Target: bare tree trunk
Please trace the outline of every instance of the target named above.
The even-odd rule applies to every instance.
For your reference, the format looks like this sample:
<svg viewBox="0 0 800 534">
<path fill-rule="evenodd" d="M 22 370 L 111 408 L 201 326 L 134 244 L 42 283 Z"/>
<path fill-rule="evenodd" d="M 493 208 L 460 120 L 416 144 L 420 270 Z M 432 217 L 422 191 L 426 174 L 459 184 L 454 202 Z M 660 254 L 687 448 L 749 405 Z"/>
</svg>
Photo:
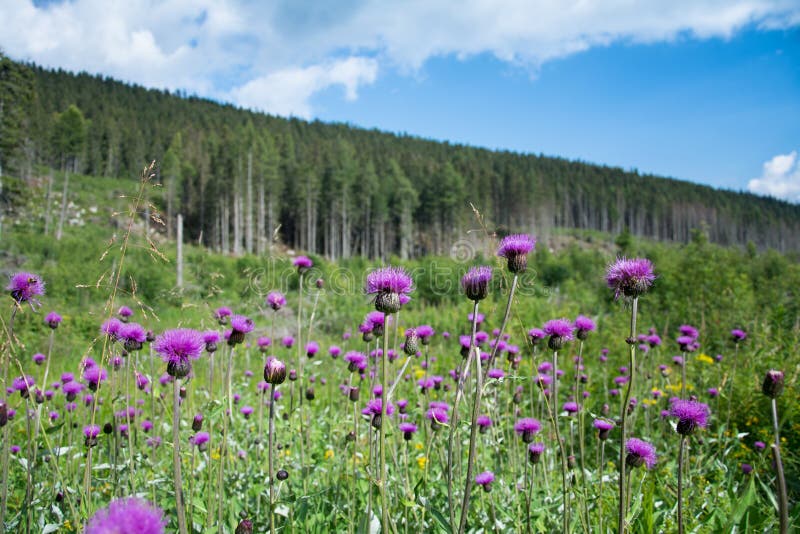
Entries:
<svg viewBox="0 0 800 534">
<path fill-rule="evenodd" d="M 59 220 L 56 232 L 56 240 L 60 240 L 62 236 L 63 232 L 63 227 L 66 216 L 67 204 L 67 199 L 69 176 L 69 172 L 65 170 L 64 178 L 64 182 L 62 196 L 61 208 Z"/>
<path fill-rule="evenodd" d="M 252 151 L 248 151 L 247 165 L 246 190 L 245 226 L 246 244 L 246 250 L 249 255 L 253 252 L 253 199 L 252 176 Z"/>
<path fill-rule="evenodd" d="M 259 183 L 258 190 L 258 213 L 256 246 L 257 254 L 262 255 L 265 250 L 265 241 L 266 237 L 265 226 L 265 190 L 263 181 Z"/>
<path fill-rule="evenodd" d="M 48 176 L 48 186 L 46 195 L 45 206 L 45 226 L 44 233 L 46 236 L 49 235 L 51 221 L 52 215 L 52 194 L 53 180 L 54 180 L 52 168 Z"/>
<path fill-rule="evenodd" d="M 178 288 L 183 288 L 183 219 L 182 214 L 178 213 L 177 218 L 177 277 L 176 284 Z"/>
<path fill-rule="evenodd" d="M 347 207 L 347 199 L 346 190 L 342 190 L 342 229 L 341 256 L 345 259 L 349 258 L 350 254 L 350 231 L 348 226 Z"/>
<path fill-rule="evenodd" d="M 226 197 L 223 201 L 223 205 L 222 232 L 223 250 L 226 254 L 231 252 L 230 243 L 230 216 L 229 199 Z"/>
<path fill-rule="evenodd" d="M 241 245 L 242 241 L 241 228 L 241 199 L 239 193 L 234 191 L 233 205 L 234 233 L 233 240 L 234 238 L 233 247 L 233 254 L 237 256 L 241 255 Z"/>
<path fill-rule="evenodd" d="M 273 238 L 274 228 L 274 221 L 273 212 L 274 210 L 273 197 L 271 193 L 268 202 L 268 219 L 266 231 L 266 237 L 268 246 L 267 249 L 271 255 L 272 249 Z"/>
<path fill-rule="evenodd" d="M 172 239 L 174 230 L 172 222 L 173 218 L 174 200 L 174 177 L 170 175 L 167 178 L 167 218 L 166 222 L 167 232 L 167 237 Z"/>
</svg>

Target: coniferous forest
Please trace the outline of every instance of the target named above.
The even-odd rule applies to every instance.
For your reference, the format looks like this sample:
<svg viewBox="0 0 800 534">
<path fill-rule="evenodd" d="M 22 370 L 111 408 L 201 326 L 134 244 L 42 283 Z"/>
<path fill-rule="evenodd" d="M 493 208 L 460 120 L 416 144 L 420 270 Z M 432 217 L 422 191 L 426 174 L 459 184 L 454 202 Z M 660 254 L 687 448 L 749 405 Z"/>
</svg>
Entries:
<svg viewBox="0 0 800 534">
<path fill-rule="evenodd" d="M 539 155 L 487 150 L 335 124 L 280 118 L 190 96 L 132 86 L 107 78 L 24 65 L 2 56 L 0 72 L 0 158 L 2 172 L 32 178 L 40 164 L 75 173 L 135 179 L 150 160 L 159 162 L 157 181 L 162 184 L 166 231 L 173 237 L 176 214 L 183 214 L 187 238 L 219 251 L 262 253 L 274 241 L 335 259 L 358 255 L 386 258 L 394 254 L 403 258 L 446 253 L 466 229 L 474 225 L 470 202 L 501 230 L 534 230 L 545 237 L 555 228 L 590 229 L 687 243 L 694 228 L 704 227 L 711 241 L 725 245 L 747 244 L 784 251 L 800 249 L 800 207 L 780 201 L 642 174 L 638 172 Z"/>
</svg>

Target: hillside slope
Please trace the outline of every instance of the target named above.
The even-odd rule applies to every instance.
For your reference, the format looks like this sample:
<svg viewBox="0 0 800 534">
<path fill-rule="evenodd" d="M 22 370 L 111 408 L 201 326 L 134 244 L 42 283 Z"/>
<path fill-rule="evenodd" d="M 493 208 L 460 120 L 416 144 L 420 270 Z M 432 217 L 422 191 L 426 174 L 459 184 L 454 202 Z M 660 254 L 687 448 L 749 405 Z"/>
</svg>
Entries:
<svg viewBox="0 0 800 534">
<path fill-rule="evenodd" d="M 687 243 L 693 229 L 704 225 L 711 241 L 722 244 L 753 244 L 783 251 L 800 249 L 800 205 L 607 167 L 556 158 L 474 148 L 334 124 L 279 118 L 191 97 L 131 86 L 106 78 L 21 65 L 5 60 L 21 73 L 18 84 L 26 87 L 13 105 L 26 109 L 15 147 L 0 152 L 5 167 L 29 177 L 38 163 L 98 176 L 136 177 L 145 163 L 155 159 L 161 163 L 160 181 L 164 184 L 164 204 L 170 235 L 177 212 L 184 213 L 188 237 L 220 251 L 262 253 L 273 236 L 289 246 L 335 258 L 361 255 L 386 258 L 393 253 L 403 257 L 445 253 L 475 225 L 470 203 L 474 204 L 499 231 L 524 230 L 547 236 L 553 228 L 576 228 L 618 233 L 628 228 L 634 235 Z"/>
</svg>

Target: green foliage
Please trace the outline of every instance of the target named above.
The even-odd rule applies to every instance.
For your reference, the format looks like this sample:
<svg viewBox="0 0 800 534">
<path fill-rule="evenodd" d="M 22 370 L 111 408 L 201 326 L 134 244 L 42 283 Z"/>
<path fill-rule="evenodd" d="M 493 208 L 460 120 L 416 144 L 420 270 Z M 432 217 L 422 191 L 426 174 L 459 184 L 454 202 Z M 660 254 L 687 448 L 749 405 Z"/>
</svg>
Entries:
<svg viewBox="0 0 800 534">
<path fill-rule="evenodd" d="M 5 68 L 27 82 L 14 84 L 32 97 L 15 97 L 12 109 L 26 124 L 14 119 L 13 145 L 18 154 L 21 143 L 28 143 L 26 165 L 55 162 L 94 176 L 137 177 L 142 167 L 154 160 L 162 163 L 161 174 L 170 235 L 178 210 L 185 216 L 187 237 L 217 250 L 238 251 L 246 232 L 230 236 L 225 231 L 254 218 L 255 243 L 272 243 L 273 234 L 288 246 L 336 258 L 360 254 L 381 258 L 446 254 L 453 242 L 474 226 L 470 202 L 495 224 L 497 233 L 532 230 L 546 236 L 560 228 L 592 230 L 619 235 L 618 249 L 626 254 L 633 236 L 688 243 L 700 227 L 710 242 L 726 245 L 753 243 L 783 251 L 800 249 L 800 207 L 774 200 L 564 159 L 487 150 L 354 128 L 348 125 L 282 119 L 211 102 L 118 83 L 108 79 L 4 62 Z M 261 252 L 261 246 L 245 243 L 249 252 Z"/>
</svg>

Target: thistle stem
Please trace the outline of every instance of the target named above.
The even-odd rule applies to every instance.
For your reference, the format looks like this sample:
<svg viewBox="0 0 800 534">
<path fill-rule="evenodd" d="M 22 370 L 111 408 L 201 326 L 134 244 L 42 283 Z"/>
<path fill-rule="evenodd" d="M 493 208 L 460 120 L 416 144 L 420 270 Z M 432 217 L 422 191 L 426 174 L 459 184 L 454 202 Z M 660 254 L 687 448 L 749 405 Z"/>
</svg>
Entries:
<svg viewBox="0 0 800 534">
<path fill-rule="evenodd" d="M 459 373 L 455 400 L 453 410 L 453 418 L 450 426 L 448 438 L 448 466 L 447 470 L 448 488 L 448 500 L 451 526 L 455 524 L 455 505 L 453 493 L 453 478 L 454 463 L 453 459 L 455 454 L 454 437 L 457 430 L 459 418 L 459 407 L 463 394 L 465 378 L 472 360 L 476 352 L 473 348 L 474 339 L 476 334 L 479 301 L 475 301 L 473 307 L 473 318 L 471 330 L 471 339 L 469 352 L 467 360 L 462 372 Z"/>
<path fill-rule="evenodd" d="M 780 534 L 786 534 L 788 531 L 788 497 L 784 469 L 782 463 L 780 448 L 780 442 L 779 423 L 777 409 L 777 400 L 772 397 L 771 404 L 774 438 L 773 452 L 776 468 L 779 502 Z"/>
<path fill-rule="evenodd" d="M 685 436 L 682 436 L 680 442 L 678 457 L 677 491 L 677 511 L 678 533 L 683 534 L 684 533 L 683 512 L 683 496 L 682 492 L 683 488 L 683 462 L 685 443 Z"/>
<path fill-rule="evenodd" d="M 275 392 L 277 389 L 277 385 L 272 385 L 269 412 L 268 443 L 268 472 L 269 494 L 269 506 L 270 528 L 270 533 L 274 534 L 275 530 L 274 511 L 274 487 L 273 448 L 275 407 L 274 409 L 275 397 Z"/>
<path fill-rule="evenodd" d="M 381 385 L 386 395 L 382 398 L 381 407 L 381 420 L 379 440 L 380 442 L 380 464 L 379 487 L 381 498 L 382 516 L 381 527 L 383 534 L 388 534 L 389 530 L 389 519 L 388 506 L 389 504 L 386 493 L 386 488 L 388 480 L 388 476 L 386 470 L 386 448 L 385 443 L 386 439 L 385 434 L 388 421 L 387 413 L 388 405 L 388 393 L 389 389 L 387 368 L 388 354 L 388 337 L 389 333 L 384 328 L 383 339 L 383 352 L 381 356 Z M 390 315 L 389 313 L 384 313 L 384 326 L 388 326 Z"/>
<path fill-rule="evenodd" d="M 173 467 L 176 507 L 178 519 L 178 525 L 180 534 L 188 534 L 183 500 L 180 455 L 180 433 L 179 429 L 180 419 L 180 391 L 177 378 L 173 381 L 173 419 L 172 423 L 173 445 Z"/>
<path fill-rule="evenodd" d="M 5 525 L 4 520 L 7 507 L 10 445 L 9 425 L 7 422 L 3 428 L 2 474 L 2 484 L 0 487 L 0 526 L 5 531 Z M 13 332 L 15 319 L 18 308 L 16 302 L 13 306 L 8 327 L 8 338 L 9 348 L 3 358 L 3 387 L 5 392 L 8 387 L 8 380 L 11 352 L 11 347 L 13 344 Z M 6 405 L 8 397 L 7 393 L 4 396 Z"/>
<path fill-rule="evenodd" d="M 630 380 L 628 381 L 622 407 L 620 427 L 619 464 L 619 498 L 618 521 L 618 534 L 625 534 L 627 527 L 626 523 L 627 507 L 625 479 L 626 479 L 625 448 L 626 426 L 628 407 L 630 400 L 630 395 L 634 381 L 635 375 L 635 341 L 636 323 L 638 307 L 638 297 L 634 297 L 632 301 L 630 325 L 630 333 L 629 337 L 626 341 L 629 346 L 629 358 Z"/>
</svg>

